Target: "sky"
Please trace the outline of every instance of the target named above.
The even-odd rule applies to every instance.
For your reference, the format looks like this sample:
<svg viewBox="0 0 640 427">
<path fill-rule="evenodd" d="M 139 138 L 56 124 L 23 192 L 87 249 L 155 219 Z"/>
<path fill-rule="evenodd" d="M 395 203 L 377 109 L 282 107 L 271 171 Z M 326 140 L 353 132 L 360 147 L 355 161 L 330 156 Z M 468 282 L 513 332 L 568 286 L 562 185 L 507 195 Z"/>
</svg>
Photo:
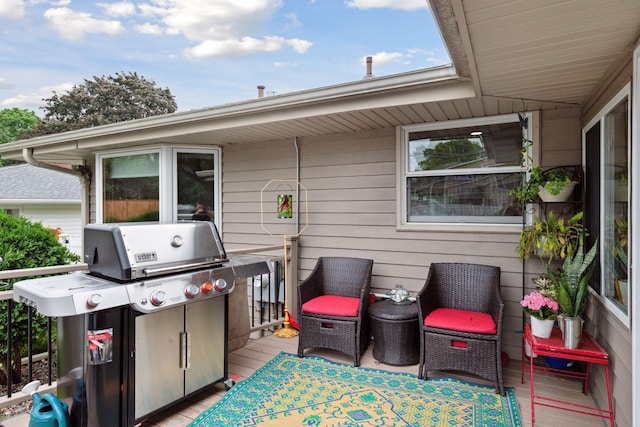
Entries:
<svg viewBox="0 0 640 427">
<path fill-rule="evenodd" d="M 86 79 L 132 72 L 154 82 L 159 88 L 168 88 L 175 97 L 180 112 L 257 98 L 257 85 L 265 85 L 265 96 L 288 93 L 362 80 L 366 73 L 366 56 L 373 56 L 373 76 L 384 76 L 451 63 L 429 9 L 427 0 L 126 0 L 122 1 L 64 0 L 0 0 L 0 109 L 13 108 L 27 109 L 43 117 L 43 98 L 63 94 Z"/>
</svg>

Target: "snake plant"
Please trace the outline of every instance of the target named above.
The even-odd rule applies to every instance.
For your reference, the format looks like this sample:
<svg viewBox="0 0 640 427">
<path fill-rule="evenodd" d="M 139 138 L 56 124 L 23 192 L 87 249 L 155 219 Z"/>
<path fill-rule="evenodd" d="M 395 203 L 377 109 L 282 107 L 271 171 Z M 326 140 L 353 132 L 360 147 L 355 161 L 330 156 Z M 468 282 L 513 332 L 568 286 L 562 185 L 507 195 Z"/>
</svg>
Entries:
<svg viewBox="0 0 640 427">
<path fill-rule="evenodd" d="M 562 312 L 568 317 L 574 317 L 581 316 L 585 309 L 588 283 L 596 264 L 595 262 L 598 250 L 598 238 L 590 249 L 585 255 L 583 244 L 581 242 L 574 256 L 567 256 L 561 268 L 554 272 L 548 266 L 548 275 L 557 291 L 558 303 Z"/>
</svg>

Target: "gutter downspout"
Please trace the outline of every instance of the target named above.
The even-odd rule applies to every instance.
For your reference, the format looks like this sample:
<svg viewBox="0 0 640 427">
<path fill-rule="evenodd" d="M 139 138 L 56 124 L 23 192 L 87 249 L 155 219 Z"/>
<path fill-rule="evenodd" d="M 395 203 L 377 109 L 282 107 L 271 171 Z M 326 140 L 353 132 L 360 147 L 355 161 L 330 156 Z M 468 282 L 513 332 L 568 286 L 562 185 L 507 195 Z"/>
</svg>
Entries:
<svg viewBox="0 0 640 427">
<path fill-rule="evenodd" d="M 300 156 L 298 142 L 298 138 L 296 135 L 294 138 L 294 144 L 296 151 L 296 182 L 300 183 Z M 296 233 L 300 233 L 300 208 L 299 210 L 300 202 L 300 187 L 297 183 L 296 188 L 296 200 L 298 204 L 298 209 L 296 209 Z"/>
<path fill-rule="evenodd" d="M 90 191 L 91 177 L 91 173 L 89 169 L 81 166 L 80 170 L 68 169 L 58 166 L 38 161 L 33 156 L 33 148 L 23 148 L 22 153 L 24 160 L 29 164 L 33 166 L 73 175 L 80 178 L 81 186 L 81 226 L 83 231 L 88 222 L 88 206 Z M 84 248 L 81 249 L 84 253 Z"/>
</svg>

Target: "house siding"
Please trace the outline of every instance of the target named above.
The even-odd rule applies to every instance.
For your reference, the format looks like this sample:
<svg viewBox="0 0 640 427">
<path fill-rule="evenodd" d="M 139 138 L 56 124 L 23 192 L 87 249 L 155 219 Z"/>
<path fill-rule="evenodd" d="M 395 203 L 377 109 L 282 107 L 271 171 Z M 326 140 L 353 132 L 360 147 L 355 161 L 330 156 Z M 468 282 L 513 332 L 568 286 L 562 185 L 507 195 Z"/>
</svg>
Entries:
<svg viewBox="0 0 640 427">
<path fill-rule="evenodd" d="M 71 252 L 81 255 L 82 251 L 82 231 L 81 212 L 80 201 L 76 204 L 57 204 L 53 203 L 12 205 L 10 207 L 20 209 L 20 215 L 25 217 L 34 222 L 40 222 L 46 227 L 53 229 L 60 228 L 61 232 L 69 235 L 69 240 L 68 247 Z"/>
<path fill-rule="evenodd" d="M 398 230 L 396 218 L 396 129 L 390 128 L 377 131 L 340 134 L 324 137 L 302 138 L 297 141 L 300 160 L 300 182 L 308 189 L 309 225 L 299 239 L 299 278 L 309 275 L 319 256 L 350 256 L 374 259 L 372 291 L 384 293 L 400 284 L 414 294 L 422 288 L 431 262 L 456 262 L 500 265 L 502 293 L 506 303 L 503 336 L 503 349 L 511 358 L 521 359 L 523 312 L 519 304 L 523 295 L 523 282 L 529 288 L 530 278 L 544 270 L 542 263 L 534 261 L 527 263 L 527 274 L 523 277 L 523 265 L 518 259 L 515 250 L 518 238 L 518 232 L 443 231 Z M 296 179 L 296 147 L 293 141 L 278 141 L 269 143 L 225 146 L 223 150 L 223 225 L 225 246 L 229 249 L 266 244 L 278 244 L 283 237 L 270 236 L 260 225 L 260 191 L 271 179 Z M 550 146 L 559 147 L 553 159 L 565 160 L 562 164 L 580 162 L 580 137 L 558 144 L 563 134 L 559 129 L 579 129 L 579 109 L 567 111 L 551 112 L 542 117 L 550 123 L 548 131 L 544 122 L 542 135 Z M 267 228 L 278 226 L 275 214 L 268 214 L 274 201 L 266 200 L 264 209 Z"/>
</svg>

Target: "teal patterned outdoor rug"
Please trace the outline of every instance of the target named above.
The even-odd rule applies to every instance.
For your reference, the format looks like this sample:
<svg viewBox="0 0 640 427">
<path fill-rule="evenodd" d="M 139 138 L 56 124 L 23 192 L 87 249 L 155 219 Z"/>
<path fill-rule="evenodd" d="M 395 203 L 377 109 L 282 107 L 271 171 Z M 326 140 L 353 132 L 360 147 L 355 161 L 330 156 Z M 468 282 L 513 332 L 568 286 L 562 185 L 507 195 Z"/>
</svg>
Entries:
<svg viewBox="0 0 640 427">
<path fill-rule="evenodd" d="M 425 381 L 409 374 L 389 372 L 375 369 L 355 368 L 350 365 L 335 363 L 319 357 L 309 356 L 302 358 L 286 353 L 281 353 L 249 377 L 234 386 L 220 401 L 197 417 L 189 426 L 206 426 L 225 427 L 258 425 L 279 427 L 290 426 L 346 427 L 401 426 L 425 427 L 430 426 L 496 426 L 519 427 L 521 423 L 518 405 L 512 388 L 507 388 L 507 396 L 496 394 L 493 387 L 469 383 L 453 379 L 432 379 Z"/>
</svg>

